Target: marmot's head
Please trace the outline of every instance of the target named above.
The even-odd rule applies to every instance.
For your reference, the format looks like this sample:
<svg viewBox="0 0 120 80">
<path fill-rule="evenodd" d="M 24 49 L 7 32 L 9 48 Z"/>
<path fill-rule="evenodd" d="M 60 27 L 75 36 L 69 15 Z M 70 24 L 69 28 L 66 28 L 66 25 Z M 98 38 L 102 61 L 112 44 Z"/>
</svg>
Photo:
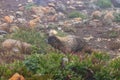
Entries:
<svg viewBox="0 0 120 80">
<path fill-rule="evenodd" d="M 58 32 L 55 30 L 53 29 L 49 31 L 48 35 L 51 36 L 55 36 Z"/>
<path fill-rule="evenodd" d="M 48 39 L 48 44 L 49 44 L 53 47 L 59 49 L 61 48 L 59 47 L 63 47 L 63 45 L 61 41 L 55 36 L 49 36 Z"/>
</svg>

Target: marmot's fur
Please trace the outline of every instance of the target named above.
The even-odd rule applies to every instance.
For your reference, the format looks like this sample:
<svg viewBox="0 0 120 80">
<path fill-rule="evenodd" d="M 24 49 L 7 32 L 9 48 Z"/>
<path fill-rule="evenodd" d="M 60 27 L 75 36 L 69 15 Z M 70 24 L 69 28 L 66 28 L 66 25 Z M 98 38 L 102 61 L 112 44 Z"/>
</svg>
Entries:
<svg viewBox="0 0 120 80">
<path fill-rule="evenodd" d="M 48 44 L 49 44 L 56 49 L 60 50 L 65 53 L 75 53 L 79 52 L 83 50 L 87 47 L 87 43 L 83 40 L 76 36 L 71 35 L 64 37 L 60 37 L 53 35 L 55 36 L 49 36 L 48 39 Z"/>
</svg>

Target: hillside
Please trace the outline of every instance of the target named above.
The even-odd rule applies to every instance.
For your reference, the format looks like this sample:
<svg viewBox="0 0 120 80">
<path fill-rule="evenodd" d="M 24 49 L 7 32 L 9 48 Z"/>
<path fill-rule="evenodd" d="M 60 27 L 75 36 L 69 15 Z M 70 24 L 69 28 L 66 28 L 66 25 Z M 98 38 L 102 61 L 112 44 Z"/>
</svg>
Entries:
<svg viewBox="0 0 120 80">
<path fill-rule="evenodd" d="M 119 68 L 120 64 L 120 33 L 120 0 L 0 0 L 0 58 L 0 80 L 40 80 L 119 80 L 120 78 Z"/>
</svg>

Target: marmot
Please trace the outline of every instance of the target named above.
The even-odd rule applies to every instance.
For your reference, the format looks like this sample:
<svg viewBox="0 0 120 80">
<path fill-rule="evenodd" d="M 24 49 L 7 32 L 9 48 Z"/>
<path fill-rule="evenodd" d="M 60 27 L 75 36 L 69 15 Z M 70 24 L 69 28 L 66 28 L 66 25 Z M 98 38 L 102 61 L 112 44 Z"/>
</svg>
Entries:
<svg viewBox="0 0 120 80">
<path fill-rule="evenodd" d="M 75 53 L 80 52 L 84 50 L 87 51 L 87 47 L 88 47 L 87 43 L 85 41 L 78 37 L 73 35 L 69 35 L 65 37 L 61 37 L 53 35 L 54 36 L 49 36 L 48 39 L 48 44 L 49 44 L 56 49 L 60 50 L 65 53 Z"/>
</svg>

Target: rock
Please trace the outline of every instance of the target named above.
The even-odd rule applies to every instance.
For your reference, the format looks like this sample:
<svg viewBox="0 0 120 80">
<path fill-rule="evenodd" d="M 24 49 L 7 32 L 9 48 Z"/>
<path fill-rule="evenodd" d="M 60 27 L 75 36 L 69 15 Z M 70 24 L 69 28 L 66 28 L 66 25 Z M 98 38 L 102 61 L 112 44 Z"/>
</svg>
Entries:
<svg viewBox="0 0 120 80">
<path fill-rule="evenodd" d="M 21 24 L 27 23 L 26 19 L 22 18 L 17 18 L 16 22 L 18 23 L 22 23 Z"/>
<path fill-rule="evenodd" d="M 48 3 L 48 6 L 51 7 L 55 7 L 55 4 L 53 3 Z"/>
<path fill-rule="evenodd" d="M 54 22 L 58 20 L 57 18 L 57 14 L 52 16 L 47 16 L 47 21 L 50 22 Z"/>
<path fill-rule="evenodd" d="M 75 10 L 77 9 L 75 7 L 70 5 L 71 6 L 66 7 L 68 8 L 66 9 Z"/>
<path fill-rule="evenodd" d="M 9 16 L 5 16 L 4 18 L 5 22 L 10 23 L 14 22 L 13 21 L 13 19 Z"/>
<path fill-rule="evenodd" d="M 11 26 L 9 30 L 10 33 L 15 32 L 19 30 L 19 27 L 15 26 Z"/>
<path fill-rule="evenodd" d="M 62 20 L 66 18 L 65 16 L 66 15 L 61 12 L 60 11 L 57 15 L 57 19 L 60 20 Z"/>
<path fill-rule="evenodd" d="M 99 11 L 94 11 L 92 14 L 92 18 L 95 19 L 101 18 L 102 17 L 102 13 Z"/>
<path fill-rule="evenodd" d="M 33 3 L 33 0 L 27 0 L 28 3 Z"/>
<path fill-rule="evenodd" d="M 111 0 L 114 6 L 116 7 L 120 7 L 120 0 Z"/>
<path fill-rule="evenodd" d="M 71 21 L 64 21 L 63 27 L 68 27 L 72 26 L 72 25 Z"/>
<path fill-rule="evenodd" d="M 42 9 L 45 15 L 46 14 L 51 14 L 53 15 L 57 12 L 56 11 L 53 7 L 50 7 L 46 6 L 48 7 L 43 7 Z"/>
<path fill-rule="evenodd" d="M 95 38 L 91 35 L 87 37 L 82 38 L 85 39 L 88 43 L 91 39 Z"/>
<path fill-rule="evenodd" d="M 109 13 L 109 11 L 105 14 L 104 19 L 104 24 L 112 25 L 111 24 L 113 23 L 114 17 L 113 12 L 110 11 Z"/>
<path fill-rule="evenodd" d="M 20 11 L 24 11 L 25 9 L 25 7 L 23 6 L 19 6 L 18 10 Z"/>
<path fill-rule="evenodd" d="M 0 30 L 4 31 L 9 32 L 9 27 L 11 27 L 7 24 L 9 23 L 4 23 L 0 25 Z"/>
<path fill-rule="evenodd" d="M 11 15 L 10 15 L 10 17 L 12 20 L 13 22 L 15 18 L 15 16 Z"/>
<path fill-rule="evenodd" d="M 69 35 L 65 37 L 53 36 L 49 36 L 48 39 L 48 44 L 49 44 L 56 49 L 60 50 L 65 53 L 69 53 L 82 51 L 86 45 L 86 42 L 78 37 L 73 35 Z"/>
<path fill-rule="evenodd" d="M 94 27 L 102 27 L 103 25 L 103 24 L 100 20 L 96 19 L 93 20 L 92 19 L 89 23 L 89 26 Z"/>
<path fill-rule="evenodd" d="M 21 11 L 17 11 L 16 13 L 16 17 L 19 18 L 23 16 L 23 12 Z"/>
<path fill-rule="evenodd" d="M 41 22 L 40 17 L 36 17 L 35 19 L 29 21 L 29 23 L 28 23 L 31 29 L 33 29 L 38 26 L 36 25 Z"/>
<path fill-rule="evenodd" d="M 41 6 L 37 7 L 32 7 L 31 10 L 32 13 L 35 13 L 35 15 L 42 17 L 44 16 L 44 11 L 41 9 L 45 8 Z"/>
<path fill-rule="evenodd" d="M 2 47 L 6 50 L 8 50 L 14 52 L 20 52 L 21 51 L 25 53 L 30 52 L 31 48 L 31 44 L 28 44 L 28 43 L 17 40 L 11 39 L 7 39 L 3 42 L 2 43 Z"/>
<path fill-rule="evenodd" d="M 8 34 L 6 31 L 0 30 L 0 35 Z"/>
<path fill-rule="evenodd" d="M 94 2 L 96 1 L 89 3 L 88 8 L 96 10 L 100 9 L 99 6 L 97 6 Z"/>
<path fill-rule="evenodd" d="M 78 23 L 82 21 L 82 18 L 73 18 L 73 24 L 76 23 Z"/>
<path fill-rule="evenodd" d="M 18 7 L 21 7 L 22 5 L 23 4 L 18 4 Z"/>
<path fill-rule="evenodd" d="M 56 5 L 56 7 L 55 7 L 57 11 L 64 12 L 66 12 L 66 6 L 61 2 L 57 2 Z"/>
<path fill-rule="evenodd" d="M 17 73 L 16 73 L 8 80 L 25 80 L 25 78 L 21 75 Z"/>
</svg>

